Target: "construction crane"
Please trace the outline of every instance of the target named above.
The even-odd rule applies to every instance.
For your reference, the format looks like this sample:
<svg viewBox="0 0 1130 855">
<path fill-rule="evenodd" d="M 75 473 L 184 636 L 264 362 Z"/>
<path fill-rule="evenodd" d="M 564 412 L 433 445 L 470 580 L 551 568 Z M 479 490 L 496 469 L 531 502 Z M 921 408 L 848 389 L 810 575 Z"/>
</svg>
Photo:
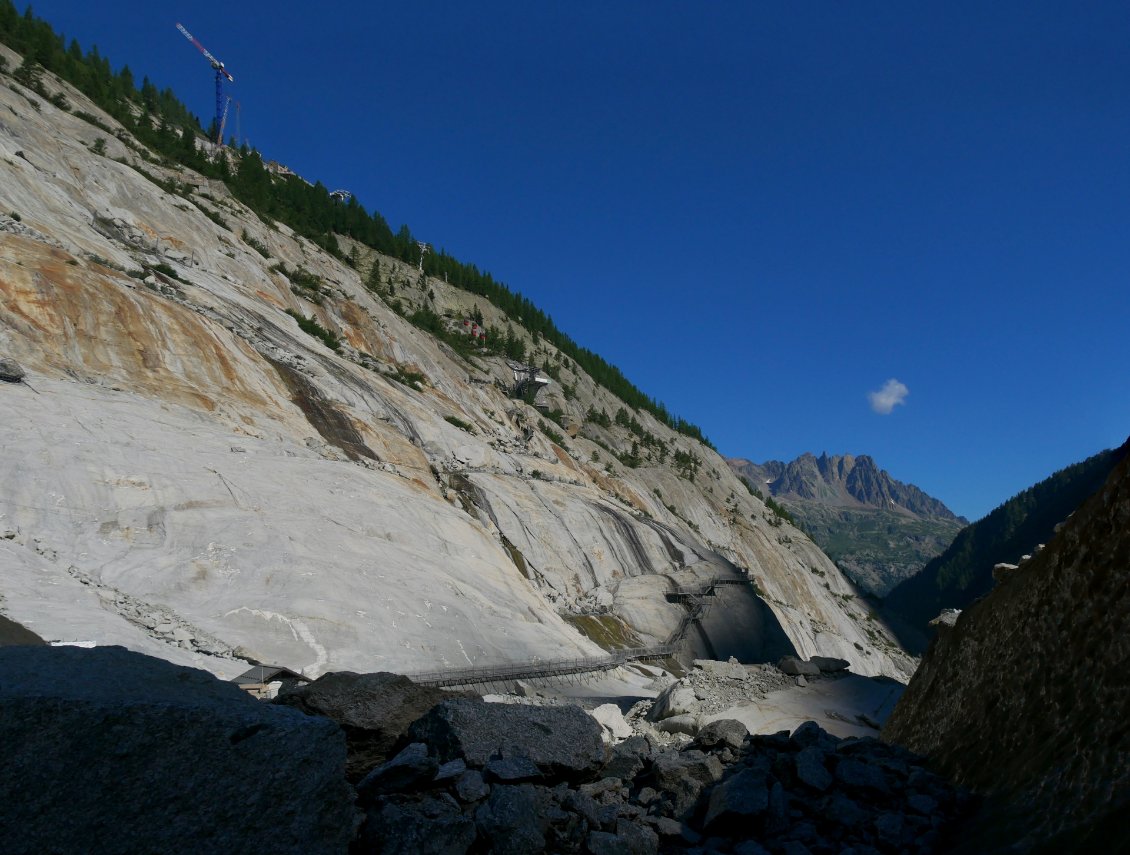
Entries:
<svg viewBox="0 0 1130 855">
<path fill-rule="evenodd" d="M 222 145 L 224 127 L 225 127 L 228 114 L 232 100 L 231 96 L 227 96 L 217 133 L 217 139 Z"/>
<path fill-rule="evenodd" d="M 222 145 L 222 128 L 226 112 L 223 91 L 223 82 L 225 78 L 230 82 L 234 82 L 234 77 L 226 70 L 225 65 L 214 57 L 179 21 L 175 26 L 188 40 L 194 44 L 211 64 L 216 73 L 216 108 L 215 123 L 217 134 L 216 144 Z"/>
</svg>

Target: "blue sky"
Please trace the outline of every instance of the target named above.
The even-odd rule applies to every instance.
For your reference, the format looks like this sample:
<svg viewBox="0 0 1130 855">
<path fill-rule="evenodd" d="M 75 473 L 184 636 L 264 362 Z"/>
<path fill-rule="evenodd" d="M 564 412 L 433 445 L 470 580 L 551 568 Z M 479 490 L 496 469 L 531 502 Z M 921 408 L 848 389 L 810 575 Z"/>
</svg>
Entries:
<svg viewBox="0 0 1130 855">
<path fill-rule="evenodd" d="M 233 72 L 244 137 L 311 180 L 349 189 L 368 207 L 501 279 L 548 311 L 562 329 L 624 370 L 637 385 L 704 429 L 723 453 L 761 461 L 812 452 L 870 454 L 895 477 L 918 485 L 972 519 L 1049 473 L 1127 438 L 1130 421 L 1130 6 L 1120 2 L 768 3 L 298 3 L 60 2 L 32 7 L 59 30 L 174 91 L 207 122 L 214 108 L 210 67 L 174 28 L 179 20 Z M 886 415 L 873 410 L 868 397 L 893 378 L 908 390 Z"/>
</svg>

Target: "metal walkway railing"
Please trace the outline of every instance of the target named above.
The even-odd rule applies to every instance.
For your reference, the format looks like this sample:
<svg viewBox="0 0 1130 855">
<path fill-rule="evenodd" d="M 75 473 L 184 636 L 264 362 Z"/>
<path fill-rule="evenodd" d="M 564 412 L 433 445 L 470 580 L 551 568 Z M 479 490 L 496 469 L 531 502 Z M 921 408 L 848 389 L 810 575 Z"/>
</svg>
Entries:
<svg viewBox="0 0 1130 855">
<path fill-rule="evenodd" d="M 441 687 L 501 682 L 512 680 L 551 677 L 609 670 L 631 661 L 665 658 L 675 652 L 676 646 L 671 643 L 652 647 L 630 648 L 617 650 L 604 657 L 591 657 L 557 660 L 534 661 L 509 665 L 495 665 L 476 668 L 453 669 L 423 672 L 412 672 L 405 675 L 418 684 Z"/>
<path fill-rule="evenodd" d="M 747 578 L 715 577 L 699 589 L 677 589 L 665 593 L 669 602 L 681 602 L 688 606 L 688 612 L 665 644 L 649 647 L 629 648 L 613 651 L 607 656 L 555 660 L 533 661 L 524 663 L 406 673 L 405 675 L 418 684 L 443 687 L 497 683 L 513 680 L 555 677 L 609 670 L 632 661 L 660 659 L 670 656 L 676 652 L 689 625 L 702 619 L 709 607 L 701 599 L 707 596 L 714 596 L 716 587 L 732 585 L 747 585 L 752 582 Z"/>
</svg>

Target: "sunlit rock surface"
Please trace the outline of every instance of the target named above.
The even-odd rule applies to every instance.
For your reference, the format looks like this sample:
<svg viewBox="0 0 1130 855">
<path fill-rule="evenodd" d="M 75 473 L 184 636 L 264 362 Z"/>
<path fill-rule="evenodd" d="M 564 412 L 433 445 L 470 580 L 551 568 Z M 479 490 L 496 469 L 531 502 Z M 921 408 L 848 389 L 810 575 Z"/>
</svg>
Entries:
<svg viewBox="0 0 1130 855">
<path fill-rule="evenodd" d="M 363 275 L 280 226 L 270 227 L 229 196 L 222 184 L 141 159 L 139 148 L 44 102 L 37 113 L 19 91 L 0 85 L 0 213 L 0 242 L 0 355 L 17 359 L 29 372 L 24 384 L 0 384 L 0 598 L 0 611 L 47 639 L 114 643 L 229 676 L 244 670 L 248 657 L 316 675 L 333 669 L 406 671 L 597 655 L 603 651 L 564 618 L 611 613 L 642 646 L 663 643 L 682 626 L 688 610 L 663 596 L 668 589 L 701 587 L 717 576 L 746 576 L 757 586 L 719 590 L 701 622 L 686 629 L 690 655 L 773 660 L 787 652 L 844 657 L 858 673 L 907 676 L 910 663 L 858 601 L 849 582 L 803 534 L 773 517 L 713 451 L 638 412 L 632 415 L 670 449 L 697 456 L 698 471 L 682 474 L 655 459 L 628 469 L 607 452 L 628 452 L 632 434 L 584 421 L 590 407 L 614 415 L 622 404 L 544 341 L 528 345 L 560 367 L 561 380 L 542 393 L 579 435 L 554 442 L 538 427 L 542 412 L 505 394 L 514 375 L 501 357 L 468 359 L 411 325 L 362 285 Z M 504 329 L 508 319 L 486 301 L 381 256 L 406 312 L 428 300 L 455 325 L 477 305 L 490 329 Z M 285 308 L 316 319 L 346 342 L 339 354 L 300 330 Z M 322 282 L 320 304 L 292 284 L 276 265 L 308 271 Z M 73 108 L 114 123 L 80 94 L 64 86 Z M 182 196 L 162 191 L 138 170 L 180 184 Z M 358 246 L 359 271 L 367 271 L 375 256 Z M 105 157 L 90 151 L 96 139 L 105 139 Z"/>
</svg>

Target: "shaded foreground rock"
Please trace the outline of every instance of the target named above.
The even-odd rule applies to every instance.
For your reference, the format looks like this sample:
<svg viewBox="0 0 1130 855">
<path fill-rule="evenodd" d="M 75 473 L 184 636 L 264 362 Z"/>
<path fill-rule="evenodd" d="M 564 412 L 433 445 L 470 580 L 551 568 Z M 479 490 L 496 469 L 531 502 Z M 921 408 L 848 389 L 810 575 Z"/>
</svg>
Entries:
<svg viewBox="0 0 1130 855">
<path fill-rule="evenodd" d="M 1130 852 L 1130 779 L 1127 774 L 1130 740 L 1126 719 L 1130 696 L 1126 674 L 1128 630 L 1130 626 L 1130 458 L 1125 458 L 1111 473 L 1106 484 L 1073 514 L 1043 550 L 1005 575 L 990 594 L 964 611 L 951 629 L 938 634 L 883 731 L 883 737 L 929 755 L 933 763 L 956 781 L 986 795 L 985 808 L 965 834 L 975 852 Z M 1116 453 L 1126 456 L 1130 442 Z"/>
<path fill-rule="evenodd" d="M 602 761 L 604 756 L 600 725 L 579 707 L 540 707 L 521 705 L 484 704 L 468 699 L 454 699 L 438 704 L 409 728 L 408 735 L 413 741 L 426 742 L 442 763 L 461 758 L 470 766 L 482 767 L 497 756 L 519 756 L 529 758 L 545 775 L 568 779 L 581 779 L 592 773 Z"/>
<path fill-rule="evenodd" d="M 241 690 L 206 673 L 114 647 L 9 647 L 0 649 L 0 743 L 3 747 L 3 773 L 0 777 L 0 850 L 6 853 L 81 852 L 180 852 L 221 853 L 262 850 L 266 833 L 271 852 L 318 853 L 344 852 L 354 831 L 353 793 L 344 778 L 345 750 L 343 734 L 334 723 L 257 702 Z"/>
<path fill-rule="evenodd" d="M 543 708 L 520 705 L 475 705 L 449 700 L 412 725 L 408 738 L 420 740 L 376 776 L 388 781 L 390 770 L 406 765 L 422 769 L 423 743 L 436 765 L 442 760 L 468 767 L 461 775 L 438 773 L 430 783 L 415 778 L 402 792 L 375 796 L 363 792 L 369 815 L 355 852 L 502 853 L 587 853 L 591 855 L 656 855 L 661 852 L 736 853 L 933 853 L 939 851 L 947 825 L 964 803 L 941 778 L 922 768 L 921 758 L 872 738 L 839 739 L 809 721 L 793 732 L 750 736 L 738 721 L 716 721 L 683 749 L 658 747 L 639 735 L 607 748 L 603 765 L 588 768 L 587 779 L 568 758 L 574 747 L 542 731 L 550 722 L 545 712 L 567 713 L 566 725 L 574 725 L 570 708 Z M 590 727 L 589 741 L 600 738 Z M 437 833 L 425 836 L 431 822 Z"/>
<path fill-rule="evenodd" d="M 325 716 L 338 723 L 345 732 L 348 746 L 347 774 L 354 782 L 392 757 L 395 746 L 410 724 L 438 703 L 453 697 L 453 693 L 415 683 L 405 676 L 384 672 L 361 674 L 350 672 L 336 672 L 327 674 L 308 684 L 280 694 L 274 703 L 296 708 L 307 714 Z"/>
</svg>

